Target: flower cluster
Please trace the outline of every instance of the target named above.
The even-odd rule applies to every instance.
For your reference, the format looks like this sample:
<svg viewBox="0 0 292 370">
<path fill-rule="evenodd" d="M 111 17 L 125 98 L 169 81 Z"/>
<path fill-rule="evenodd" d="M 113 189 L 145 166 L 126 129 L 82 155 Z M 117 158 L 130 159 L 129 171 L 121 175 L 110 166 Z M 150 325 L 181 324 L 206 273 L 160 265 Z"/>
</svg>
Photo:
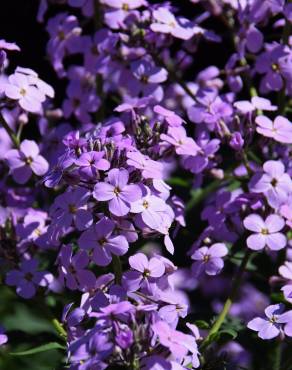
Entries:
<svg viewBox="0 0 292 370">
<path fill-rule="evenodd" d="M 65 87 L 59 103 L 54 100 L 54 89 L 29 68 L 17 67 L 11 75 L 8 60 L 11 52 L 21 50 L 16 44 L 0 40 L 0 126 L 0 263 L 4 281 L 22 298 L 47 302 L 44 297 L 62 297 L 63 310 L 55 313 L 60 339 L 66 341 L 66 360 L 71 370 L 104 369 L 214 369 L 227 364 L 230 369 L 250 367 L 256 356 L 245 340 L 235 340 L 239 332 L 254 341 L 253 330 L 264 340 L 280 337 L 282 348 L 292 335 L 292 311 L 288 309 L 292 301 L 292 167 L 291 163 L 292 125 L 288 117 L 291 107 L 292 66 L 291 5 L 289 1 L 189 1 L 197 16 L 187 16 L 182 8 L 172 6 L 170 2 L 152 2 L 145 0 L 42 0 L 39 7 L 38 20 L 45 24 L 48 35 L 47 52 L 51 66 Z M 231 45 L 222 64 L 216 57 L 194 73 L 194 67 L 202 54 L 202 46 L 224 49 L 226 43 Z M 7 343 L 7 334 L 0 334 L 0 346 Z"/>
</svg>

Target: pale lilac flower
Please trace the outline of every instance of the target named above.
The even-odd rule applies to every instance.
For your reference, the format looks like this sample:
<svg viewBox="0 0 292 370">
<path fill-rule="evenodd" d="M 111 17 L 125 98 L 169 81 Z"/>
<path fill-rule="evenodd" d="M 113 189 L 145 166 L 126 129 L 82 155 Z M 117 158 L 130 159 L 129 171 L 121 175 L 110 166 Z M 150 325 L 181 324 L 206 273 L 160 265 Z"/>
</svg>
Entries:
<svg viewBox="0 0 292 370">
<path fill-rule="evenodd" d="M 255 250 L 261 250 L 267 246 L 270 250 L 276 251 L 281 249 L 285 247 L 287 242 L 286 236 L 280 232 L 286 224 L 283 218 L 275 214 L 269 215 L 265 220 L 257 214 L 252 214 L 243 219 L 243 224 L 246 229 L 255 232 L 247 238 L 247 245 L 250 249 Z"/>
<path fill-rule="evenodd" d="M 222 243 L 215 243 L 210 247 L 204 246 L 195 251 L 191 258 L 197 262 L 193 262 L 192 269 L 193 273 L 197 276 L 204 271 L 209 275 L 217 275 L 221 271 L 224 266 L 224 262 L 222 258 L 227 255 L 228 251 L 227 247 Z"/>
<path fill-rule="evenodd" d="M 100 3 L 106 5 L 115 9 L 121 9 L 125 11 L 136 9 L 144 5 L 147 5 L 147 2 L 144 0 L 100 0 Z"/>
<path fill-rule="evenodd" d="M 192 336 L 173 329 L 169 327 L 164 321 L 159 321 L 152 325 L 152 329 L 154 333 L 159 339 L 160 344 L 168 349 L 171 353 L 174 359 L 179 360 L 177 361 L 182 361 L 189 351 L 190 351 L 193 356 L 192 360 L 192 364 L 195 368 L 199 367 L 198 353 L 199 354 L 196 342 L 194 337 Z"/>
<path fill-rule="evenodd" d="M 148 84 L 158 84 L 163 82 L 167 80 L 167 76 L 168 74 L 166 70 L 164 68 L 158 67 L 146 60 L 139 60 L 141 61 L 133 62 L 131 65 L 131 69 L 133 74 L 141 83 Z"/>
<path fill-rule="evenodd" d="M 48 170 L 49 166 L 46 160 L 39 154 L 39 150 L 38 146 L 34 141 L 28 140 L 24 140 L 20 145 L 20 150 L 14 149 L 10 150 L 6 155 L 5 158 L 10 168 L 10 170 L 14 179 L 17 183 L 23 184 L 27 182 L 33 173 L 39 176 L 43 176 Z"/>
<path fill-rule="evenodd" d="M 141 170 L 143 178 L 148 179 L 161 179 L 162 177 L 163 167 L 161 163 L 157 161 L 151 160 L 148 156 L 144 155 L 138 151 L 134 152 L 127 152 L 127 165 L 132 166 L 137 169 Z"/>
<path fill-rule="evenodd" d="M 268 202 L 272 207 L 277 208 L 285 202 L 288 196 L 292 191 L 292 181 L 289 174 L 285 173 L 285 168 L 283 162 L 271 160 L 264 163 L 263 168 L 264 172 L 255 174 L 251 180 L 250 185 L 250 190 L 256 193 L 263 193 L 266 197 Z"/>
<path fill-rule="evenodd" d="M 168 124 L 170 126 L 174 127 L 181 126 L 185 121 L 179 116 L 174 112 L 163 107 L 159 105 L 155 105 L 153 109 L 154 112 L 163 117 Z"/>
<path fill-rule="evenodd" d="M 109 7 L 113 9 L 107 12 L 106 11 L 104 18 L 106 23 L 110 28 L 114 29 L 118 29 L 124 26 L 124 22 L 130 13 L 130 11 L 139 8 L 144 5 L 147 5 L 147 2 L 144 0 L 101 0 L 101 4 L 107 5 Z"/>
<path fill-rule="evenodd" d="M 176 19 L 176 17 L 167 9 L 163 7 L 159 7 L 159 8 L 153 11 L 153 22 L 150 26 L 151 30 L 155 32 L 161 33 L 170 34 L 175 37 L 180 39 L 187 40 L 193 37 L 196 31 L 195 26 L 189 21 L 184 18 L 180 18 Z"/>
<path fill-rule="evenodd" d="M 126 272 L 124 275 L 124 283 L 128 291 L 133 291 L 138 290 L 143 283 L 153 283 L 164 274 L 165 270 L 165 266 L 161 260 L 155 257 L 149 259 L 142 253 L 138 253 L 129 257 L 129 263 L 133 271 Z"/>
<path fill-rule="evenodd" d="M 42 91 L 40 91 L 37 87 L 32 85 L 29 79 L 29 77 L 21 73 L 16 73 L 9 76 L 8 81 L 9 83 L 5 84 L 4 88 L 4 92 L 7 97 L 14 100 L 17 100 L 21 108 L 29 112 L 36 113 L 40 112 L 42 108 L 42 104 L 45 100 L 45 96 Z"/>
<path fill-rule="evenodd" d="M 292 123 L 286 118 L 282 116 L 277 116 L 273 123 L 268 117 L 262 116 L 258 116 L 255 120 L 257 126 L 256 131 L 263 136 L 271 138 L 278 142 L 285 144 L 292 144 Z"/>
<path fill-rule="evenodd" d="M 31 85 L 33 85 L 46 96 L 51 97 L 49 98 L 54 98 L 55 95 L 54 90 L 49 84 L 39 78 L 38 74 L 33 70 L 29 68 L 25 68 L 21 67 L 18 66 L 16 69 L 16 73 L 19 73 L 24 75 L 27 76 L 28 80 Z"/>
<path fill-rule="evenodd" d="M 188 155 L 195 156 L 199 150 L 200 149 L 199 147 L 192 138 L 188 137 L 185 130 L 182 126 L 178 126 L 180 127 L 169 127 L 167 134 L 161 134 L 160 138 L 163 141 L 174 146 L 175 150 L 178 155 Z"/>
<path fill-rule="evenodd" d="M 290 205 L 284 204 L 280 209 L 280 214 L 286 219 L 286 223 L 292 230 L 292 205 Z"/>
<path fill-rule="evenodd" d="M 161 212 L 166 209 L 166 203 L 160 198 L 153 195 L 149 194 L 137 201 L 131 204 L 131 212 L 134 213 L 139 214 L 145 224 L 149 227 L 155 230 L 160 230 L 161 224 L 163 223 L 162 216 Z"/>
<path fill-rule="evenodd" d="M 283 328 L 284 324 L 291 323 L 292 319 L 292 310 L 284 312 L 284 305 L 280 303 L 280 304 L 271 305 L 266 308 L 265 311 L 266 318 L 262 318 L 258 317 L 250 321 L 247 326 L 250 329 L 258 332 L 258 336 L 262 339 L 266 340 L 271 339 L 277 337 L 281 332 L 283 335 Z"/>
<path fill-rule="evenodd" d="M 261 110 L 273 111 L 277 110 L 277 106 L 271 104 L 270 100 L 260 97 L 255 96 L 251 98 L 251 102 L 247 100 L 243 101 L 238 101 L 233 104 L 240 112 L 245 113 L 254 112 L 252 111 Z M 258 116 L 255 120 L 257 121 Z"/>
<path fill-rule="evenodd" d="M 132 184 L 128 185 L 129 175 L 128 171 L 124 169 L 119 169 L 115 168 L 110 170 L 107 177 L 108 182 L 100 182 L 95 185 L 93 194 L 94 198 L 100 201 L 109 201 L 109 209 L 111 213 L 117 216 L 124 216 L 129 213 L 131 207 L 131 203 L 136 201 L 142 197 L 142 192 L 139 186 Z"/>
<path fill-rule="evenodd" d="M 20 51 L 20 49 L 18 45 L 14 43 L 8 42 L 3 39 L 1 39 L 0 42 L 0 49 L 2 49 L 12 51 Z"/>
<path fill-rule="evenodd" d="M 281 266 L 279 268 L 279 274 L 282 278 L 286 280 L 286 283 L 281 289 L 283 293 L 285 298 L 288 302 L 292 303 L 292 262 L 288 261 L 284 261 L 286 262 Z"/>
<path fill-rule="evenodd" d="M 100 266 L 107 266 L 111 262 L 112 258 L 112 254 L 119 256 L 124 255 L 127 251 L 129 246 L 126 238 L 122 235 L 112 235 L 115 227 L 115 223 L 111 220 L 105 217 L 93 225 L 87 230 L 82 234 L 78 241 L 80 248 L 88 250 L 93 250 L 93 259 L 96 264 Z"/>
<path fill-rule="evenodd" d="M 37 271 L 38 261 L 34 259 L 23 261 L 20 266 L 20 270 L 11 270 L 7 275 L 6 280 L 6 284 L 12 286 L 17 286 L 16 290 L 17 294 L 26 299 L 32 298 L 36 293 L 36 288 L 39 286 L 45 287 L 53 281 L 53 276 L 47 272 L 41 271 Z"/>
<path fill-rule="evenodd" d="M 4 335 L 5 332 L 3 327 L 1 325 L 0 327 L 0 346 L 5 345 L 3 344 L 7 343 L 8 339 L 8 337 L 5 333 Z"/>
</svg>

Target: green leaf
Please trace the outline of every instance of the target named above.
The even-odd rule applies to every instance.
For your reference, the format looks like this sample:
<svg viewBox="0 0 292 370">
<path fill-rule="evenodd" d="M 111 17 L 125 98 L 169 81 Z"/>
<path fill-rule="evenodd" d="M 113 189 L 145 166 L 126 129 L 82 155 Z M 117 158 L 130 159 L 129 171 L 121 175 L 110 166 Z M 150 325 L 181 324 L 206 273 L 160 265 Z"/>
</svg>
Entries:
<svg viewBox="0 0 292 370">
<path fill-rule="evenodd" d="M 184 187 L 186 188 L 190 186 L 189 180 L 188 182 L 187 180 L 177 177 L 173 177 L 169 179 L 168 178 L 167 183 L 171 186 L 179 186 Z"/>
<path fill-rule="evenodd" d="M 12 313 L 7 315 L 2 321 L 3 324 L 8 331 L 19 330 L 31 334 L 37 334 L 45 332 L 55 333 L 54 329 L 50 322 L 46 319 L 35 314 L 33 310 L 28 309 L 24 304 L 17 303 Z"/>
<path fill-rule="evenodd" d="M 210 327 L 209 323 L 203 320 L 197 320 L 194 323 L 198 328 L 203 329 L 209 329 Z"/>
<path fill-rule="evenodd" d="M 40 346 L 23 351 L 19 352 L 10 353 L 10 355 L 15 356 L 24 356 L 36 354 L 38 353 L 56 349 L 61 349 L 63 350 L 67 348 L 56 342 L 52 342 Z"/>
<path fill-rule="evenodd" d="M 222 343 L 228 342 L 230 340 L 234 340 L 237 336 L 238 334 L 235 330 L 231 329 L 223 329 L 218 332 L 214 333 L 210 338 L 210 342 L 218 342 L 220 341 Z"/>
</svg>

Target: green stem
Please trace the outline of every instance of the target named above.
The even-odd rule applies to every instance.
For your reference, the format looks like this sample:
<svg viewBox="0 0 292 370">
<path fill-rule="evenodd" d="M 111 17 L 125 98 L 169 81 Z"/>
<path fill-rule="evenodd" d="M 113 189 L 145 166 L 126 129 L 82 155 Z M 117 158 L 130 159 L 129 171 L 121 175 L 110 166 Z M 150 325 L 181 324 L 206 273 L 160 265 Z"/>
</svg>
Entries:
<svg viewBox="0 0 292 370">
<path fill-rule="evenodd" d="M 122 267 L 121 262 L 119 257 L 115 255 L 113 255 L 112 258 L 112 264 L 115 276 L 115 280 L 116 284 L 120 284 L 121 283 L 122 273 Z"/>
<path fill-rule="evenodd" d="M 67 337 L 67 334 L 61 323 L 55 318 L 52 321 L 52 323 L 57 332 L 60 336 L 61 337 L 64 339 L 68 338 Z"/>
<path fill-rule="evenodd" d="M 277 341 L 274 348 L 273 353 L 271 357 L 272 361 L 272 370 L 281 370 L 281 356 L 282 354 L 281 341 Z"/>
<path fill-rule="evenodd" d="M 0 112 L 0 122 L 2 126 L 6 131 L 10 138 L 16 148 L 18 148 L 20 143 L 18 138 L 17 137 L 14 132 L 5 120 L 2 114 Z"/>
<path fill-rule="evenodd" d="M 200 349 L 201 351 L 205 349 L 212 341 L 212 337 L 218 332 L 222 325 L 236 297 L 237 292 L 241 282 L 242 277 L 251 254 L 251 250 L 247 250 L 242 261 L 240 266 L 234 278 L 229 296 L 225 302 L 223 309 L 211 328 L 207 336 L 202 343 Z"/>
</svg>

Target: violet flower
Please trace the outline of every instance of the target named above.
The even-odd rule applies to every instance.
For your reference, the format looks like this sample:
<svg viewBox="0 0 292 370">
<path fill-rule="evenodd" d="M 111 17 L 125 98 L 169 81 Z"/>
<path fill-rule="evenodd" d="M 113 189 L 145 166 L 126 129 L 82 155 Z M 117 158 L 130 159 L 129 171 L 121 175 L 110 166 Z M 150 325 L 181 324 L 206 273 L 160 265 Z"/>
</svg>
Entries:
<svg viewBox="0 0 292 370">
<path fill-rule="evenodd" d="M 282 233 L 278 232 L 282 230 L 285 224 L 283 218 L 275 214 L 269 215 L 265 220 L 257 214 L 251 214 L 244 219 L 243 224 L 246 229 L 255 232 L 247 238 L 247 245 L 250 249 L 255 250 L 261 250 L 266 247 L 273 251 L 279 250 L 285 247 L 287 242 L 286 236 Z"/>
<path fill-rule="evenodd" d="M 250 329 L 258 332 L 258 336 L 262 339 L 267 340 L 272 339 L 276 337 L 281 334 L 284 335 L 284 332 L 287 331 L 287 335 L 291 337 L 290 326 L 284 325 L 292 322 L 292 310 L 284 312 L 284 305 L 280 303 L 280 304 L 271 305 L 266 308 L 265 311 L 266 318 L 262 318 L 258 317 L 250 321 L 247 326 Z M 287 326 L 288 330 L 285 330 Z"/>
<path fill-rule="evenodd" d="M 128 185 L 129 175 L 128 171 L 124 169 L 119 169 L 115 168 L 110 170 L 108 174 L 107 182 L 101 182 L 96 184 L 95 186 L 93 195 L 96 200 L 101 201 L 109 201 L 109 209 L 112 214 L 116 216 L 124 216 L 129 213 L 132 202 L 137 201 L 142 195 L 141 189 L 138 185 L 132 184 Z"/>
<path fill-rule="evenodd" d="M 10 150 L 6 155 L 5 158 L 10 168 L 10 170 L 14 179 L 17 183 L 22 184 L 26 183 L 30 178 L 33 172 L 34 173 L 39 176 L 44 175 L 48 170 L 49 166 L 47 161 L 39 154 L 39 150 L 38 146 L 34 141 L 30 140 L 24 140 L 20 145 L 20 150 L 14 149 Z"/>
</svg>

